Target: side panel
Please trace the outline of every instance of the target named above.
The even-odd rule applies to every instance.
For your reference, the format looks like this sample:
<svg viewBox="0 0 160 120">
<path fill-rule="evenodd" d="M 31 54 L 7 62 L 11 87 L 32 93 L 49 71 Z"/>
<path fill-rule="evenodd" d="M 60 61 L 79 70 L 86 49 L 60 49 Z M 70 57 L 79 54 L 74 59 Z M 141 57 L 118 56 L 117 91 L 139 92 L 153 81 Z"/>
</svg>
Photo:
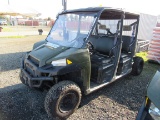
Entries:
<svg viewBox="0 0 160 120">
<path fill-rule="evenodd" d="M 84 91 L 85 91 L 90 88 L 90 80 L 91 68 L 90 55 L 88 50 L 86 49 L 80 49 L 76 51 L 75 54 L 70 55 L 68 58 L 70 60 L 74 63 L 81 67 L 81 79 L 82 77 Z"/>
<path fill-rule="evenodd" d="M 72 77 L 72 79 L 77 78 L 75 77 L 79 77 L 81 78 L 80 82 L 79 80 L 74 80 L 77 84 L 77 82 L 81 84 L 82 90 L 85 91 L 90 88 L 90 80 L 91 70 L 91 66 L 90 55 L 88 49 L 84 48 L 85 49 L 80 49 L 73 48 L 69 49 L 65 51 L 54 57 L 54 59 L 57 59 L 66 58 L 71 61 L 72 61 L 72 64 L 67 67 L 63 67 L 65 68 L 63 70 L 62 68 L 60 72 L 64 71 L 62 72 L 64 73 L 60 73 L 58 74 L 62 74 L 66 73 L 67 77 L 68 78 Z M 78 75 L 81 74 L 80 76 Z"/>
</svg>

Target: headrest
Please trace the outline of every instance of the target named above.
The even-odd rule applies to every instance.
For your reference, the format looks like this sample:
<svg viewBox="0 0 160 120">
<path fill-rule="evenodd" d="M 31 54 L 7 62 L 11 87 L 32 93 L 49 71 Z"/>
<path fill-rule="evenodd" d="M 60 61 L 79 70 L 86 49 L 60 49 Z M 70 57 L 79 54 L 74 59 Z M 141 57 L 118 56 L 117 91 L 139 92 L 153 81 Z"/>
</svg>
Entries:
<svg viewBox="0 0 160 120">
<path fill-rule="evenodd" d="M 104 30 L 106 30 L 106 28 L 107 30 L 106 25 L 99 25 L 99 29 Z"/>
<path fill-rule="evenodd" d="M 124 25 L 123 27 L 123 31 L 131 31 L 132 29 L 133 28 L 129 25 Z"/>
</svg>

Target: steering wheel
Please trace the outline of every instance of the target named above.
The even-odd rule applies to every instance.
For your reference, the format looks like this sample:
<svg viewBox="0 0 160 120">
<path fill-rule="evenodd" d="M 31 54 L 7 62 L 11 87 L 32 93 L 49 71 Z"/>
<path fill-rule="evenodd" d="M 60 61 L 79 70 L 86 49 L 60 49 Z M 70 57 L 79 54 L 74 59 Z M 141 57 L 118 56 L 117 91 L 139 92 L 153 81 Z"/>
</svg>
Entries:
<svg viewBox="0 0 160 120">
<path fill-rule="evenodd" d="M 106 28 L 107 34 L 103 33 L 97 34 L 101 37 L 106 36 L 114 36 L 115 34 L 116 33 L 112 33 L 109 28 Z"/>
<path fill-rule="evenodd" d="M 90 53 L 92 54 L 94 52 L 94 48 L 93 44 L 89 41 L 88 43 L 87 41 L 87 48 L 88 48 Z"/>
<path fill-rule="evenodd" d="M 108 37 L 109 36 L 113 36 L 115 34 L 111 32 L 110 29 L 106 29 Z"/>
</svg>

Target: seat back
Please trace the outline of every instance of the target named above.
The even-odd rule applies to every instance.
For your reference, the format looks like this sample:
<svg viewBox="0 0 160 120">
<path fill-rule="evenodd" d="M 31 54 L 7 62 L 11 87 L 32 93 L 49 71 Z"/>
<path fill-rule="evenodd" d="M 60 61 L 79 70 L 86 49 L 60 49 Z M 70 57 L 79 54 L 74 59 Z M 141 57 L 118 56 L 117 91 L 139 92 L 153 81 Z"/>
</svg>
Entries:
<svg viewBox="0 0 160 120">
<path fill-rule="evenodd" d="M 114 46 L 114 37 L 102 36 L 103 37 L 91 36 L 89 39 L 89 40 L 93 45 L 95 50 L 101 53 L 106 55 L 111 56 L 113 55 L 112 49 Z"/>
<path fill-rule="evenodd" d="M 122 36 L 122 42 L 123 40 L 122 48 L 122 52 L 127 52 L 125 53 L 131 52 L 131 47 L 132 41 L 131 40 L 131 36 Z"/>
</svg>

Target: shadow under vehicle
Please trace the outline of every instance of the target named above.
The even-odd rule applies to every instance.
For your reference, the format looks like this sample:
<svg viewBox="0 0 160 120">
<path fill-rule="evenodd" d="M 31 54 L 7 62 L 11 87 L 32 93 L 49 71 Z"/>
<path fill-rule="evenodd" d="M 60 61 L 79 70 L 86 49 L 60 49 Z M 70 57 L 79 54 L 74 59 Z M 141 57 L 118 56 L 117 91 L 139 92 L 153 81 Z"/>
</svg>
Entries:
<svg viewBox="0 0 160 120">
<path fill-rule="evenodd" d="M 32 51 L 28 52 L 25 56 L 22 61 L 22 66 L 20 76 L 22 83 L 30 87 L 41 89 L 50 89 L 46 96 L 45 101 L 45 108 L 49 116 L 53 118 L 66 118 L 74 112 L 78 107 L 80 103 L 82 94 L 83 93 L 86 95 L 95 91 L 130 73 L 134 75 L 138 75 L 142 72 L 144 63 L 143 59 L 139 57 L 135 57 L 136 46 L 137 42 L 137 37 L 139 21 L 139 15 L 134 13 L 125 12 L 121 9 L 117 9 L 101 7 L 96 8 L 91 8 L 72 10 L 68 10 L 61 13 L 57 16 L 57 19 L 54 24 L 45 40 L 34 44 Z"/>
<path fill-rule="evenodd" d="M 147 96 L 146 94 L 145 99 L 138 113 L 136 120 L 160 120 L 160 102 L 159 104 L 160 98 L 160 93 L 159 95 L 160 87 L 160 69 L 159 69 L 154 76 L 151 81 L 147 89 Z"/>
</svg>

